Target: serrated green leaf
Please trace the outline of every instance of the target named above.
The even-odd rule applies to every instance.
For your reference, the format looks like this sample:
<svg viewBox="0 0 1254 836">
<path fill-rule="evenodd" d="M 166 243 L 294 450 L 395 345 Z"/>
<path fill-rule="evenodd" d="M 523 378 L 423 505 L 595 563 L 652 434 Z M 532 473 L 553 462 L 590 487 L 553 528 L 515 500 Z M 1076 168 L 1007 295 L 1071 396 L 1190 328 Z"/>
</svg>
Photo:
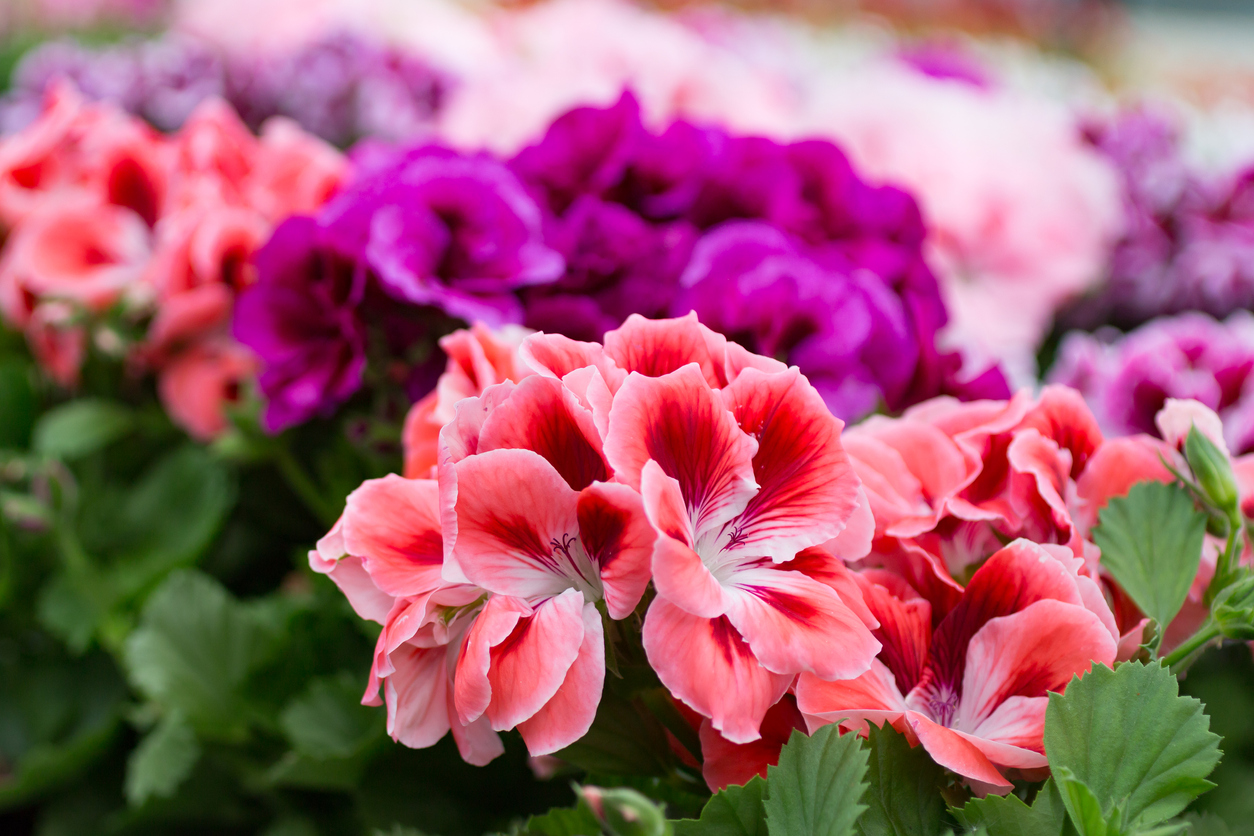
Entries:
<svg viewBox="0 0 1254 836">
<path fill-rule="evenodd" d="M 376 737 L 381 731 L 382 713 L 361 704 L 361 684 L 348 671 L 342 671 L 338 676 L 315 678 L 305 691 L 289 703 L 280 716 L 280 724 L 293 747 L 299 753 L 316 759 L 347 758 Z"/>
<path fill-rule="evenodd" d="M 1093 539 L 1101 549 L 1101 563 L 1145 614 L 1163 626 L 1168 625 L 1179 611 L 1197 574 L 1206 526 L 1206 515 L 1197 510 L 1187 490 L 1181 487 L 1152 481 L 1135 484 L 1125 497 L 1115 498 L 1101 511 L 1099 525 L 1093 530 Z"/>
<path fill-rule="evenodd" d="M 673 822 L 675 836 L 767 836 L 764 802 L 768 786 L 760 776 L 756 776 L 743 786 L 730 786 L 713 795 L 702 810 L 699 819 L 684 819 Z"/>
<path fill-rule="evenodd" d="M 268 656 L 275 639 L 273 629 L 256 611 L 234 600 L 218 583 L 198 572 L 181 570 L 171 575 L 152 595 L 144 609 L 140 627 L 127 640 L 124 655 L 128 674 L 136 689 L 167 709 L 180 710 L 198 732 L 229 737 L 240 736 L 247 722 L 247 714 L 238 690 L 250 671 Z"/>
<path fill-rule="evenodd" d="M 1073 678 L 1063 695 L 1050 693 L 1043 739 L 1049 763 L 1057 776 L 1060 769 L 1068 769 L 1090 789 L 1105 810 L 1125 800 L 1127 821 L 1131 828 L 1145 828 L 1179 814 L 1193 799 L 1215 785 L 1205 779 L 1220 760 L 1219 737 L 1209 731 L 1209 721 L 1197 699 L 1179 696 L 1177 679 L 1161 665 L 1128 662 L 1114 670 L 1098 664 L 1083 678 Z"/>
<path fill-rule="evenodd" d="M 74 400 L 44 414 L 34 426 L 32 446 L 37 453 L 68 460 L 82 457 L 101 449 L 126 434 L 134 424 L 133 414 L 126 407 L 116 402 L 99 399 L 82 398 Z"/>
<path fill-rule="evenodd" d="M 1120 836 L 1121 830 L 1109 821 L 1101 803 L 1087 785 L 1080 780 L 1066 767 L 1057 767 L 1053 772 L 1063 803 L 1072 822 L 1080 836 Z M 1110 812 L 1111 820 L 1117 819 L 1121 811 L 1117 804 Z"/>
<path fill-rule="evenodd" d="M 839 735 L 837 723 L 817 729 L 812 737 L 796 730 L 781 752 L 778 764 L 769 768 L 767 777 L 768 795 L 764 802 L 769 836 L 852 836 L 857 819 L 867 807 L 861 801 L 867 790 L 868 752 L 856 734 Z"/>
<path fill-rule="evenodd" d="M 871 724 L 869 730 L 868 793 L 863 797 L 868 807 L 858 821 L 858 829 L 865 836 L 933 836 L 946 832 L 945 804 L 940 792 L 944 770 L 933 761 L 923 747 L 911 748 L 907 739 L 888 724 L 880 728 Z"/>
<path fill-rule="evenodd" d="M 965 829 L 974 830 L 984 828 L 990 836 L 1060 836 L 1064 830 L 1067 814 L 1055 782 L 1050 778 L 1040 790 L 1030 807 L 1014 794 L 1000 796 L 991 794 L 982 799 L 971 799 L 961 808 L 953 811 Z"/>
<path fill-rule="evenodd" d="M 170 712 L 144 736 L 128 760 L 124 791 L 131 806 L 140 806 L 152 797 L 169 798 L 190 774 L 202 752 L 194 732 L 178 712 Z"/>
</svg>

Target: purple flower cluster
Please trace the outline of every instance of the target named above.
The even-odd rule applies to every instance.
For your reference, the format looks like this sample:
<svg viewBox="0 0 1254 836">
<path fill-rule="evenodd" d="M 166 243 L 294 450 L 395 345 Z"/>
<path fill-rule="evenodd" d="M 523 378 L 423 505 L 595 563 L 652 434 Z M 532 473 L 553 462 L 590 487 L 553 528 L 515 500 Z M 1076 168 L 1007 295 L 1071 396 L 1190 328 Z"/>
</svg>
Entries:
<svg viewBox="0 0 1254 836">
<path fill-rule="evenodd" d="M 1234 453 L 1254 452 L 1254 314 L 1241 310 L 1220 322 L 1204 314 L 1192 312 L 1156 319 L 1123 336 L 1110 327 L 1093 334 L 1074 332 L 1065 337 L 1049 380 L 1079 389 L 1085 396 L 1106 433 L 1117 435 L 1140 433 L 1159 434 L 1153 418 L 1168 398 L 1190 398 L 1200 401 L 1221 414 L 1227 443 Z"/>
<path fill-rule="evenodd" d="M 1124 185 L 1126 231 L 1111 256 L 1108 282 L 1098 294 L 1081 302 L 1062 319 L 1066 325 L 1087 328 L 1108 322 L 1127 329 L 1159 315 L 1197 309 L 1221 318 L 1237 308 L 1254 308 L 1254 167 L 1227 178 L 1207 178 L 1192 170 L 1183 157 L 1178 133 L 1165 117 L 1144 109 L 1130 110 L 1108 124 L 1090 129 L 1090 139 L 1119 167 Z"/>
<path fill-rule="evenodd" d="M 942 392 L 972 397 L 1005 397 L 1006 381 L 996 369 L 970 381 L 959 382 L 960 358 L 936 352 L 935 335 L 946 319 L 935 278 L 921 256 L 925 230 L 915 200 L 897 188 L 865 184 L 836 145 L 821 140 L 784 144 L 677 121 L 660 133 L 644 127 L 636 100 L 628 94 L 610 108 L 579 108 L 557 119 L 542 140 L 519 153 L 511 165 L 547 210 L 550 239 L 567 262 L 560 280 L 523 291 L 527 326 L 593 340 L 634 312 L 647 316 L 680 315 L 694 309 L 703 322 L 757 352 L 799 365 L 841 418 L 859 418 L 882 405 L 894 410 Z"/>
<path fill-rule="evenodd" d="M 925 231 L 915 201 L 899 189 L 866 185 L 834 144 L 816 141 L 783 144 L 678 122 L 658 134 L 643 126 L 637 102 L 628 94 L 610 108 L 577 108 L 556 120 L 542 139 L 507 162 L 432 146 L 401 149 L 365 142 L 354 150 L 355 181 L 312 219 L 293 220 L 281 227 L 258 258 L 260 282 L 240 300 L 234 331 L 264 362 L 261 387 L 271 402 L 266 422 L 275 429 L 333 409 L 360 385 L 368 336 L 390 310 L 414 310 L 495 326 L 510 323 L 594 341 L 635 312 L 652 318 L 696 311 L 702 321 L 752 350 L 800 366 L 838 416 L 855 420 L 880 407 L 895 410 L 937 394 L 1006 398 L 1009 388 L 998 369 L 960 381 L 961 358 L 936 351 L 936 334 L 946 318 L 935 278 L 921 256 Z M 292 288 L 309 287 L 306 300 L 297 305 Z"/>
<path fill-rule="evenodd" d="M 344 146 L 365 135 L 393 140 L 412 140 L 430 132 L 432 121 L 443 101 L 447 86 L 445 78 L 414 56 L 354 34 L 338 32 L 289 52 L 269 55 L 225 56 L 208 44 L 183 35 L 169 34 L 155 40 L 133 40 L 102 48 L 88 48 L 72 40 L 50 41 L 25 54 L 15 69 L 12 88 L 0 102 L 0 133 L 18 130 L 38 117 L 46 88 L 57 78 L 69 79 L 90 99 L 112 101 L 163 130 L 176 130 L 202 100 L 215 96 L 228 100 L 253 129 L 275 114 L 292 118 L 309 131 L 333 143 Z"/>
</svg>

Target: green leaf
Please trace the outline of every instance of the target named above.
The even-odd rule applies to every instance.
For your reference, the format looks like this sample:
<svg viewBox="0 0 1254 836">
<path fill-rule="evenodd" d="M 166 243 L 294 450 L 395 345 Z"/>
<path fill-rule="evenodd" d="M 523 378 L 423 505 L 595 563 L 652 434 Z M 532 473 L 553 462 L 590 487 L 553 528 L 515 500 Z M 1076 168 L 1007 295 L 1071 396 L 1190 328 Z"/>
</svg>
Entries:
<svg viewBox="0 0 1254 836">
<path fill-rule="evenodd" d="M 702 809 L 699 820 L 685 819 L 673 822 L 675 836 L 767 836 L 764 802 L 768 784 L 758 775 L 743 786 L 730 786 L 713 795 Z"/>
<path fill-rule="evenodd" d="M 268 656 L 275 639 L 272 625 L 257 610 L 235 601 L 217 582 L 195 571 L 181 570 L 171 575 L 152 595 L 144 609 L 140 627 L 127 640 L 124 653 L 127 672 L 136 689 L 167 709 L 179 709 L 198 732 L 230 738 L 242 736 L 247 723 L 247 712 L 239 691 L 250 671 Z"/>
<path fill-rule="evenodd" d="M 1215 785 L 1206 779 L 1220 759 L 1219 737 L 1209 731 L 1209 721 L 1197 699 L 1179 696 L 1177 679 L 1160 665 L 1128 662 L 1114 670 L 1098 664 L 1083 678 L 1073 678 L 1063 695 L 1050 693 L 1044 732 L 1045 753 L 1056 776 L 1064 767 L 1089 788 L 1105 810 L 1126 800 L 1126 819 L 1131 828 L 1145 828 L 1178 814 L 1196 797 Z"/>
<path fill-rule="evenodd" d="M 11 357 L 0 361 L 0 449 L 23 449 L 28 445 L 33 425 L 36 407 L 36 397 L 31 381 L 30 365 L 25 362 Z"/>
<path fill-rule="evenodd" d="M 852 836 L 855 822 L 867 807 L 861 801 L 867 789 L 868 752 L 856 734 L 839 735 L 837 723 L 819 728 L 812 737 L 796 730 L 781 752 L 778 764 L 768 769 L 768 794 L 764 802 L 769 833 L 773 836 Z"/>
<path fill-rule="evenodd" d="M 907 739 L 887 723 L 881 728 L 869 724 L 869 762 L 868 767 L 869 791 L 864 798 L 868 808 L 858 821 L 858 829 L 865 836 L 936 836 L 947 831 L 944 799 L 939 792 L 945 771 L 932 760 L 923 747 L 911 748 Z"/>
<path fill-rule="evenodd" d="M 152 797 L 169 798 L 191 773 L 202 752 L 194 732 L 178 712 L 170 712 L 163 717 L 160 723 L 145 735 L 128 760 L 124 791 L 131 806 L 139 806 Z"/>
<path fill-rule="evenodd" d="M 582 802 L 573 808 L 556 808 L 543 815 L 536 815 L 529 818 L 522 832 L 528 836 L 601 836 L 601 826 L 587 805 Z"/>
<path fill-rule="evenodd" d="M 124 435 L 132 428 L 134 421 L 132 413 L 123 405 L 108 400 L 83 398 L 74 400 L 44 414 L 33 428 L 33 450 L 49 456 L 65 459 L 79 458 L 101 449 Z"/>
<path fill-rule="evenodd" d="M 1100 515 L 1100 524 L 1093 530 L 1093 539 L 1101 549 L 1101 563 L 1146 615 L 1165 627 L 1178 613 L 1197 574 L 1206 526 L 1206 515 L 1196 510 L 1188 492 L 1183 487 L 1150 481 L 1135 484 L 1126 496 L 1112 499 Z"/>
<path fill-rule="evenodd" d="M 985 829 L 990 836 L 1060 836 L 1065 825 L 1067 812 L 1054 780 L 1050 778 L 1038 792 L 1030 807 L 1014 794 L 1000 796 L 991 794 L 982 799 L 971 799 L 962 808 L 953 810 L 955 815 L 967 830 Z"/>
<path fill-rule="evenodd" d="M 384 717 L 383 713 L 361 704 L 361 683 L 347 671 L 341 671 L 338 676 L 315 678 L 306 691 L 293 700 L 280 715 L 280 724 L 293 747 L 299 753 L 316 759 L 347 758 L 376 738 L 382 730 L 380 724 Z"/>
<path fill-rule="evenodd" d="M 1057 767 L 1054 771 L 1061 798 L 1073 824 L 1080 836 L 1117 836 L 1123 831 L 1115 824 L 1123 812 L 1116 804 L 1109 813 L 1109 820 L 1101 804 L 1093 792 L 1066 767 Z"/>
</svg>

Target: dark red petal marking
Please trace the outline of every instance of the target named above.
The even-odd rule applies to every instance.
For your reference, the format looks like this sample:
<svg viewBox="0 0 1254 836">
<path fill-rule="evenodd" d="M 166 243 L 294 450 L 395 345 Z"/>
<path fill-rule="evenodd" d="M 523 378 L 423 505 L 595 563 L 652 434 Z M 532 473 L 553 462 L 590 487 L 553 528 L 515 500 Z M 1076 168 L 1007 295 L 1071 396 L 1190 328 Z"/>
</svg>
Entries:
<svg viewBox="0 0 1254 836">
<path fill-rule="evenodd" d="M 751 660 L 756 666 L 757 662 L 748 644 L 725 615 L 709 621 L 712 638 L 715 644 L 722 654 L 726 663 L 730 667 L 734 667 L 742 660 Z"/>
</svg>

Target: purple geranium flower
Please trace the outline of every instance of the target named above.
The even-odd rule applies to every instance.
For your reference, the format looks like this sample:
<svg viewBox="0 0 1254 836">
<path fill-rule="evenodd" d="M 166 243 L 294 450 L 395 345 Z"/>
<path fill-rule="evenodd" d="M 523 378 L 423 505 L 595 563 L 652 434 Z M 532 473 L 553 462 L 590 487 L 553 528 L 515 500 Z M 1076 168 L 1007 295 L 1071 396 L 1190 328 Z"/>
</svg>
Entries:
<svg viewBox="0 0 1254 836">
<path fill-rule="evenodd" d="M 1254 452 L 1254 315 L 1240 310 L 1221 323 L 1202 313 L 1187 313 L 1174 317 L 1156 319 L 1125 335 L 1108 328 L 1093 334 L 1075 332 L 1065 337 L 1049 380 L 1071 386 L 1083 392 L 1104 430 L 1113 435 L 1140 433 L 1159 434 L 1153 419 L 1168 398 L 1194 398 L 1216 411 L 1223 418 L 1226 440 L 1234 453 Z"/>
<path fill-rule="evenodd" d="M 439 147 L 429 146 L 398 152 L 385 164 L 374 155 L 369 173 L 326 206 L 321 217 L 343 247 L 357 251 L 377 274 L 382 287 L 395 298 L 417 305 L 431 305 L 450 315 L 470 321 L 481 320 L 492 326 L 522 321 L 522 310 L 514 291 L 521 287 L 551 282 L 563 274 L 563 257 L 543 242 L 541 211 L 507 167 L 485 155 L 467 156 Z"/>
<path fill-rule="evenodd" d="M 268 402 L 262 421 L 272 433 L 332 411 L 359 389 L 366 362 L 366 328 L 358 311 L 366 292 L 366 274 L 334 247 L 325 229 L 310 217 L 293 217 L 282 223 L 255 256 L 260 281 L 241 295 L 235 307 L 233 328 L 236 338 L 256 353 L 264 366 L 258 382 Z"/>
</svg>

